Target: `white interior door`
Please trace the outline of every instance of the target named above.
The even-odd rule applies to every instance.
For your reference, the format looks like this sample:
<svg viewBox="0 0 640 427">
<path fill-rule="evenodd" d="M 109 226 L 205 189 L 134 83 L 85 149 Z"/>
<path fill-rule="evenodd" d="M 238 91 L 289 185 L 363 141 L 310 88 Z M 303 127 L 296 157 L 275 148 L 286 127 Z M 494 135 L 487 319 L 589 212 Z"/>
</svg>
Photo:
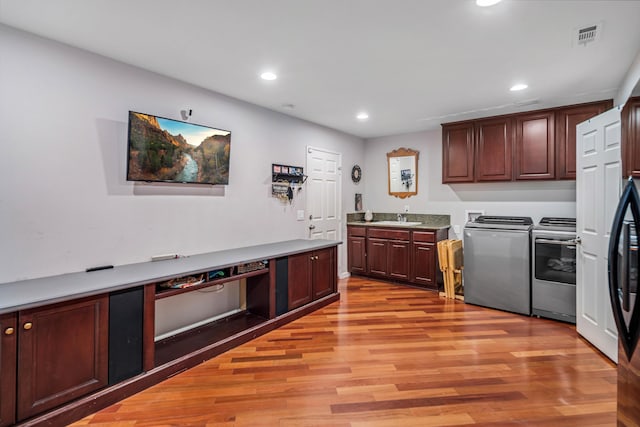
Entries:
<svg viewBox="0 0 640 427">
<path fill-rule="evenodd" d="M 590 342 L 610 359 L 616 362 L 618 349 L 617 332 L 609 298 L 607 268 L 609 235 L 622 186 L 621 141 L 620 112 L 617 107 L 577 126 L 577 175 L 576 179 L 577 233 L 582 243 L 578 245 L 577 266 L 577 303 L 576 324 L 578 333 Z"/>
<path fill-rule="evenodd" d="M 307 172 L 307 214 L 310 239 L 320 239 L 341 240 L 341 223 L 340 218 L 341 206 L 340 202 L 341 198 L 341 154 L 316 148 L 308 147 L 306 164 Z"/>
</svg>

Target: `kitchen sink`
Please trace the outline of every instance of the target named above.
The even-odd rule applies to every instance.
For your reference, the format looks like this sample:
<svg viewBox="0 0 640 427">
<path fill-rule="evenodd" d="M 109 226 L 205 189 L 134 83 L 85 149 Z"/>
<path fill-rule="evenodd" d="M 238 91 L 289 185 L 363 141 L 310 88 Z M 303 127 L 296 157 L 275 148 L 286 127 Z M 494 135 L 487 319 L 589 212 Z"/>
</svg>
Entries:
<svg viewBox="0 0 640 427">
<path fill-rule="evenodd" d="M 386 220 L 388 221 L 376 221 L 371 223 L 371 224 L 376 225 L 382 225 L 401 226 L 414 226 L 422 224 L 422 222 L 418 222 L 402 221 Z"/>
</svg>

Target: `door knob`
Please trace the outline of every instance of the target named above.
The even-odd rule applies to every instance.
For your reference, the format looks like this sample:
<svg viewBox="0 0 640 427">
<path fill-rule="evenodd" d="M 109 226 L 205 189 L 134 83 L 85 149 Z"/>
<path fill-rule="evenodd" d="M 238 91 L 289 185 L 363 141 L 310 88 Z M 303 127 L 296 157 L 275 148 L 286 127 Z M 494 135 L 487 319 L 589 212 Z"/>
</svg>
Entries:
<svg viewBox="0 0 640 427">
<path fill-rule="evenodd" d="M 8 327 L 4 330 L 4 334 L 7 335 L 12 335 L 14 332 L 14 328 L 12 327 Z"/>
<path fill-rule="evenodd" d="M 29 330 L 32 329 L 32 322 L 27 322 L 23 325 L 23 329 L 25 330 Z"/>
<path fill-rule="evenodd" d="M 574 240 L 575 243 L 577 244 L 581 244 L 582 240 L 581 241 L 581 237 L 577 236 Z"/>
<path fill-rule="evenodd" d="M 312 230 L 316 228 L 315 225 L 311 224 L 310 226 L 309 224 L 309 229 Z"/>
</svg>

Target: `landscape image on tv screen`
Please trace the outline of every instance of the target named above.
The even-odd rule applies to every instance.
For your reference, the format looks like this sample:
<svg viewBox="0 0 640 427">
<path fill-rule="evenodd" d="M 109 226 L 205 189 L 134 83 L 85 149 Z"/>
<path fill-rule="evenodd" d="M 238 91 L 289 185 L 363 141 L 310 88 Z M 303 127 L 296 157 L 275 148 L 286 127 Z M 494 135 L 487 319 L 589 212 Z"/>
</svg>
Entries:
<svg viewBox="0 0 640 427">
<path fill-rule="evenodd" d="M 128 157 L 127 181 L 152 181 L 227 185 L 229 176 L 229 163 L 231 132 L 205 126 L 129 111 Z"/>
</svg>

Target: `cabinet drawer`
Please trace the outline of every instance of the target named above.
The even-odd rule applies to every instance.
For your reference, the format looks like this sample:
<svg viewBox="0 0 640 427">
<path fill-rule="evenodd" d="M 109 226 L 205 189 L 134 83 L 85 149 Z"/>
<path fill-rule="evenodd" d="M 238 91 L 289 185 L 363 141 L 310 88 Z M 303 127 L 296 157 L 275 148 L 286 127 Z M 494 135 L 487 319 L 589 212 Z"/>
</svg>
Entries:
<svg viewBox="0 0 640 427">
<path fill-rule="evenodd" d="M 353 226 L 349 226 L 348 229 L 348 237 L 366 237 L 366 227 Z"/>
<path fill-rule="evenodd" d="M 436 236 L 435 232 L 420 232 L 414 231 L 413 234 L 413 241 L 416 242 L 435 242 L 436 240 Z"/>
<path fill-rule="evenodd" d="M 374 238 L 378 238 L 398 240 L 404 240 L 409 241 L 409 230 L 394 230 L 388 229 L 370 228 L 368 232 L 368 237 Z"/>
</svg>

